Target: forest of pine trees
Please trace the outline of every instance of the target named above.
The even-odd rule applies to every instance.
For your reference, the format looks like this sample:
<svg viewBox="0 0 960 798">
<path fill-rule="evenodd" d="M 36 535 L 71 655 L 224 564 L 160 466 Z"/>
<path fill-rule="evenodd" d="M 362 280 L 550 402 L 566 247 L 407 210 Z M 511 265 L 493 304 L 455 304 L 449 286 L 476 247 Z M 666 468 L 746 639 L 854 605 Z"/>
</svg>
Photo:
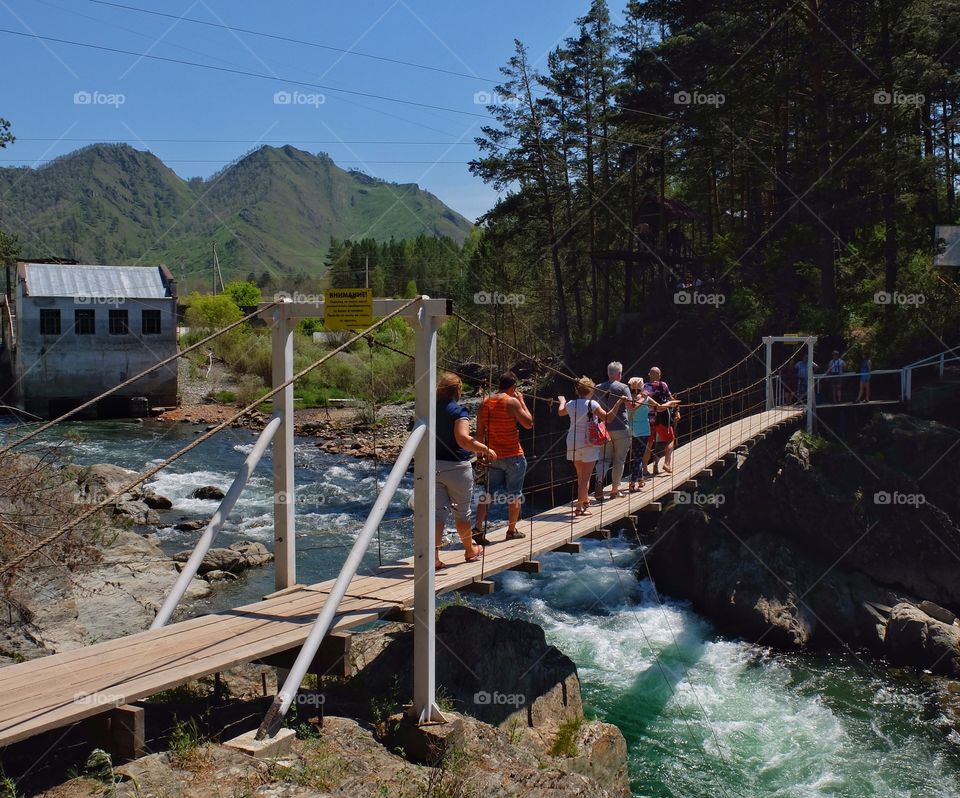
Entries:
<svg viewBox="0 0 960 798">
<path fill-rule="evenodd" d="M 570 353 L 612 329 L 621 313 L 669 301 L 669 290 L 689 272 L 725 293 L 724 311 L 743 337 L 800 329 L 841 340 L 856 336 L 907 349 L 913 339 L 956 336 L 959 292 L 951 275 L 933 270 L 934 225 L 957 222 L 957 130 L 960 5 L 953 0 L 838 2 L 630 0 L 619 24 L 613 24 L 606 0 L 594 0 L 572 36 L 550 53 L 543 69 L 535 69 L 524 45 L 518 40 L 490 109 L 496 119 L 477 140 L 483 155 L 471 164 L 472 173 L 506 193 L 482 221 L 484 232 L 469 273 L 477 285 L 501 284 L 543 300 L 564 350 Z M 905 305 L 875 300 L 879 292 L 923 295 L 924 302 Z M 668 235 L 689 243 L 692 258 L 670 260 L 676 248 Z M 670 200 L 691 213 L 680 219 L 669 212 Z"/>
</svg>

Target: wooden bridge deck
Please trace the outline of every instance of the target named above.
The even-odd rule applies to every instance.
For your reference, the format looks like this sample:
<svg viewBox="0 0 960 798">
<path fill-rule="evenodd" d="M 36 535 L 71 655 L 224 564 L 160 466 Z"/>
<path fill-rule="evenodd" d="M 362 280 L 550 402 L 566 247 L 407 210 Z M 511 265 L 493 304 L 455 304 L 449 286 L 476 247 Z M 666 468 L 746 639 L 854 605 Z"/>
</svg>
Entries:
<svg viewBox="0 0 960 798">
<path fill-rule="evenodd" d="M 301 646 L 332 587 L 332 581 L 294 588 L 263 601 L 66 652 L 0 669 L 0 747 L 48 730 L 55 729 L 198 678 L 238 665 Z M 589 515 L 574 519 L 569 505 L 557 507 L 523 521 L 520 528 L 528 537 L 488 547 L 482 563 L 464 563 L 460 550 L 444 554 L 449 567 L 436 574 L 437 593 L 453 591 L 500 572 L 511 569 L 637 512 L 656 507 L 655 503 L 762 433 L 802 417 L 802 411 L 792 407 L 762 412 L 720 428 L 676 449 L 673 474 L 648 480 L 645 490 L 620 499 L 609 499 Z M 343 630 L 410 608 L 413 600 L 413 563 L 410 557 L 353 580 L 335 618 L 332 631 Z"/>
</svg>

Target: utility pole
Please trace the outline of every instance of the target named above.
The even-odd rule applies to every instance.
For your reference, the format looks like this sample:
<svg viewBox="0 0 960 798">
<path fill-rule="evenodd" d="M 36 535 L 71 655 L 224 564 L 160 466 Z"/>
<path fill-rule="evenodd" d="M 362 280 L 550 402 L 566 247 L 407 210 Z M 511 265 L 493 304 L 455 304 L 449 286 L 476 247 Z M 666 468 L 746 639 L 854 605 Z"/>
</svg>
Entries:
<svg viewBox="0 0 960 798">
<path fill-rule="evenodd" d="M 369 288 L 369 257 L 368 254 L 365 258 L 365 288 Z"/>
</svg>

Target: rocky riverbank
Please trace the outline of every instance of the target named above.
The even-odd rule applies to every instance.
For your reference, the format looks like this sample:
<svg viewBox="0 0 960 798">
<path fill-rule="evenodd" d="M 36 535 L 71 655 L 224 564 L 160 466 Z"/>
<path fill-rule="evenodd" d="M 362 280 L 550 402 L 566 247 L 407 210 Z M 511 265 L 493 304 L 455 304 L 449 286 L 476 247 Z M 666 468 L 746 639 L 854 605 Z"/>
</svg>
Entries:
<svg viewBox="0 0 960 798">
<path fill-rule="evenodd" d="M 1 599 L 5 606 L 0 614 L 0 664 L 22 661 L 146 630 L 169 592 L 190 552 L 171 557 L 163 551 L 153 527 L 161 523 L 160 513 L 173 507 L 171 500 L 148 489 L 138 488 L 122 494 L 73 537 L 67 558 L 40 554 L 36 565 L 27 564 L 9 584 Z M 61 521 L 120 491 L 137 473 L 111 464 L 59 469 L 28 455 L 9 460 L 8 467 L 27 466 L 42 470 L 48 505 L 55 505 Z M 222 549 L 211 549 L 184 595 L 184 604 L 210 595 L 212 582 L 234 580 L 241 571 L 273 561 L 272 555 L 261 543 L 242 541 Z M 205 522 L 200 521 L 191 528 L 201 528 Z"/>
<path fill-rule="evenodd" d="M 377 406 L 376 424 L 371 418 L 369 406 L 316 408 L 295 411 L 294 434 L 300 436 L 315 439 L 318 447 L 330 453 L 388 460 L 396 459 L 406 439 L 413 417 L 413 403 Z M 239 409 L 232 405 L 216 404 L 196 404 L 167 411 L 156 417 L 160 422 L 192 424 L 201 429 L 209 429 L 233 416 Z M 230 426 L 260 431 L 270 419 L 270 414 L 254 411 L 234 422 Z"/>
<path fill-rule="evenodd" d="M 410 697 L 412 632 L 410 625 L 392 624 L 353 636 L 352 678 L 308 678 L 310 685 L 298 696 L 288 721 L 298 734 L 291 747 L 269 760 L 254 759 L 222 744 L 241 731 L 255 727 L 269 704 L 261 689 L 275 690 L 274 672 L 261 666 L 242 666 L 222 674 L 215 684 L 209 677 L 145 701 L 148 755 L 121 763 L 90 743 L 73 751 L 75 779 L 70 777 L 68 757 L 35 781 L 43 787 L 26 792 L 57 798 L 83 798 L 107 784 L 115 795 L 131 798 L 160 795 L 176 798 L 209 798 L 214 783 L 218 793 L 284 798 L 324 795 L 361 796 L 549 796 L 557 798 L 629 798 L 626 740 L 615 726 L 585 719 L 576 667 L 565 655 L 546 643 L 540 627 L 523 621 L 491 617 L 455 604 L 441 610 L 437 623 L 437 695 L 446 723 L 420 728 L 406 719 L 401 703 Z M 28 742 L 16 748 L 26 756 Z"/>
</svg>

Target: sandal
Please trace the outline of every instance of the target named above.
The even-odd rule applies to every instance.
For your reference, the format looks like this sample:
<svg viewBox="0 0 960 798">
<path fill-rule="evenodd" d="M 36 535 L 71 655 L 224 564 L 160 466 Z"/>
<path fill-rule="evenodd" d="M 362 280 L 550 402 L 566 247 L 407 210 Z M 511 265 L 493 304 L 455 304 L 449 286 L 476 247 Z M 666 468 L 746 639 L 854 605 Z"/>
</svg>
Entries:
<svg viewBox="0 0 960 798">
<path fill-rule="evenodd" d="M 478 545 L 487 546 L 493 542 L 486 538 L 486 533 L 474 527 L 471 531 L 473 543 Z"/>
<path fill-rule="evenodd" d="M 435 571 L 439 571 L 444 569 L 448 567 L 446 563 L 440 562 L 436 562 L 435 565 Z"/>
<path fill-rule="evenodd" d="M 506 535 L 505 540 L 512 540 L 524 538 L 526 537 L 525 533 L 517 530 L 512 531 L 508 530 Z"/>
<path fill-rule="evenodd" d="M 473 550 L 474 552 L 472 556 L 467 556 L 465 552 L 465 562 L 471 563 L 479 561 L 484 551 L 483 545 L 474 545 Z"/>
<path fill-rule="evenodd" d="M 673 473 L 673 469 L 664 465 L 661 470 L 665 473 Z"/>
</svg>

